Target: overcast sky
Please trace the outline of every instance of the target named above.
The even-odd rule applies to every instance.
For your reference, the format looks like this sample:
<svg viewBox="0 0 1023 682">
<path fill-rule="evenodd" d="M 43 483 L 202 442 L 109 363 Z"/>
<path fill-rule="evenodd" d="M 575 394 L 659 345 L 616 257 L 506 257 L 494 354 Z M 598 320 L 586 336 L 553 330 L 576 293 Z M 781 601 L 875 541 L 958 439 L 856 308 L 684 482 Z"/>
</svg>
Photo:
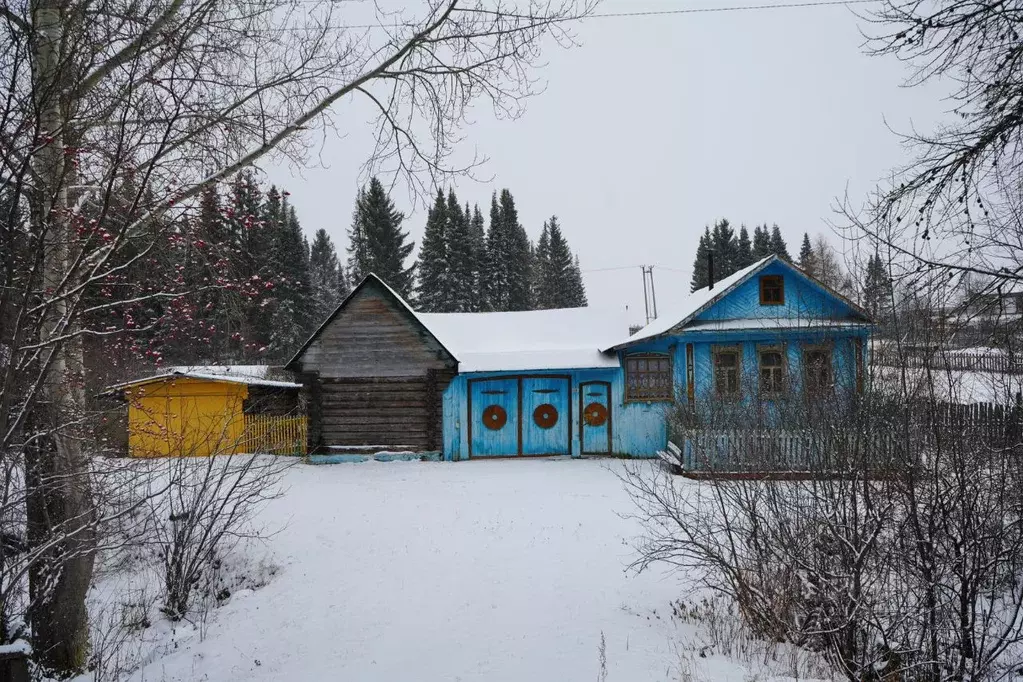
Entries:
<svg viewBox="0 0 1023 682">
<path fill-rule="evenodd" d="M 801 8 L 645 17 L 597 18 L 581 23 L 577 32 L 582 45 L 572 50 L 550 49 L 541 73 L 547 90 L 530 101 L 524 117 L 502 122 L 481 111 L 465 145 L 490 158 L 481 174 L 493 182 L 460 181 L 455 189 L 461 201 L 478 202 L 486 215 L 492 190 L 508 187 L 515 197 L 521 222 L 535 240 L 545 219 L 555 213 L 581 262 L 590 305 L 628 306 L 634 316 L 642 317 L 641 264 L 654 264 L 658 298 L 663 308 L 675 292 L 686 292 L 696 241 L 706 225 L 723 216 L 737 224 L 778 223 L 793 252 L 804 233 L 827 232 L 835 199 L 846 192 L 859 199 L 908 156 L 891 130 L 930 129 L 948 107 L 935 88 L 904 88 L 908 68 L 895 59 L 864 55 L 861 20 L 849 9 L 838 5 Z M 354 106 L 337 110 L 342 136 L 328 134 L 311 166 L 267 168 L 267 180 L 287 186 L 308 234 L 324 226 L 343 252 L 362 166 L 373 145 L 367 110 Z M 726 0 L 605 0 L 599 12 L 781 3 L 761 0 L 755 3 Z M 398 188 L 393 195 L 416 242 L 422 235 L 426 212 L 413 210 L 406 191 Z"/>
</svg>

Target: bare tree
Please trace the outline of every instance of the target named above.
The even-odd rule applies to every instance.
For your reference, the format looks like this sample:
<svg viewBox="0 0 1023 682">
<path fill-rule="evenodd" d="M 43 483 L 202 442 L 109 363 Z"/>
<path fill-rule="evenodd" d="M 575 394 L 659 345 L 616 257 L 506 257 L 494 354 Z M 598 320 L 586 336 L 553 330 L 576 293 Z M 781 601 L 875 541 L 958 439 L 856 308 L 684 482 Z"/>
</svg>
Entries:
<svg viewBox="0 0 1023 682">
<path fill-rule="evenodd" d="M 736 606 L 748 627 L 762 638 L 790 642 L 823 653 L 847 679 L 960 680 L 1002 679 L 1023 664 L 1023 593 L 1018 576 L 1023 563 L 1023 497 L 1020 492 L 1023 412 L 1012 402 L 985 419 L 974 419 L 961 403 L 971 401 L 977 377 L 963 377 L 936 360 L 919 367 L 876 367 L 862 394 L 837 387 L 807 396 L 802 391 L 750 395 L 688 407 L 683 399 L 674 416 L 671 437 L 683 453 L 683 466 L 704 479 L 694 483 L 641 465 L 629 465 L 623 478 L 634 499 L 645 531 L 637 546 L 639 569 L 657 562 L 675 566 Z M 921 325 L 914 339 L 942 333 L 926 314 L 898 319 L 896 325 Z M 988 387 L 992 400 L 1004 400 L 1018 380 L 1001 376 Z M 939 301 L 948 281 L 935 276 L 932 301 Z"/>
<path fill-rule="evenodd" d="M 65 674 L 82 668 L 88 647 L 84 599 L 93 571 L 97 521 L 88 461 L 95 451 L 90 435 L 82 340 L 131 333 L 125 321 L 114 316 L 103 327 L 85 322 L 98 312 L 113 312 L 126 301 L 168 300 L 181 292 L 104 286 L 135 263 L 144 262 L 156 239 L 181 230 L 175 225 L 190 213 L 202 188 L 272 156 L 301 157 L 313 126 L 338 126 L 333 114 L 354 98 L 362 98 L 378 112 L 372 169 L 390 171 L 416 191 L 450 173 L 471 171 L 473 163 L 453 168 L 451 162 L 470 104 L 486 100 L 502 115 L 516 116 L 536 86 L 533 73 L 545 41 L 570 44 L 569 23 L 592 9 L 590 0 L 524 0 L 520 3 L 477 0 L 426 0 L 416 9 L 389 11 L 380 6 L 362 23 L 345 25 L 337 3 L 300 0 L 249 0 L 233 2 L 162 0 L 140 4 L 126 0 L 5 0 L 0 6 L 0 76 L 4 84 L 0 116 L 0 195 L 11 198 L 4 204 L 0 306 L 0 452 L 26 474 L 27 544 L 47 550 L 31 554 L 33 609 L 28 613 L 35 653 L 43 666 Z"/>
<path fill-rule="evenodd" d="M 851 239 L 866 237 L 890 251 L 900 270 L 895 274 L 911 281 L 916 274 L 939 267 L 948 277 L 974 273 L 995 277 L 996 284 L 1023 280 L 1023 227 L 1019 178 L 1023 133 L 1021 95 L 1023 91 L 1023 55 L 1020 51 L 1020 30 L 1023 25 L 1023 5 L 1016 1 L 977 2 L 973 0 L 954 0 L 897 2 L 886 0 L 880 9 L 864 17 L 868 27 L 871 54 L 895 56 L 913 68 L 906 85 L 915 86 L 931 81 L 953 86 L 951 120 L 932 133 L 916 131 L 901 137 L 914 156 L 912 163 L 894 173 L 891 183 L 879 188 L 861 211 L 847 199 L 840 210 L 849 220 Z"/>
</svg>

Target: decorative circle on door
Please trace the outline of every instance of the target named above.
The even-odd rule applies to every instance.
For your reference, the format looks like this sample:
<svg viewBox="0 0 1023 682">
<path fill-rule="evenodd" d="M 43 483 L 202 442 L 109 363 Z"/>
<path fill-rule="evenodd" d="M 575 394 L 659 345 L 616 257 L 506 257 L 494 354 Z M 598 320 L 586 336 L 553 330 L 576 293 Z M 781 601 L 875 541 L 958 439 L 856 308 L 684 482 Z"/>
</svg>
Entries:
<svg viewBox="0 0 1023 682">
<path fill-rule="evenodd" d="M 584 410 L 584 421 L 586 425 L 593 427 L 598 427 L 602 426 L 607 422 L 608 416 L 607 408 L 601 403 L 594 402 L 587 405 Z"/>
<path fill-rule="evenodd" d="M 490 405 L 483 410 L 483 423 L 486 428 L 493 430 L 500 430 L 507 423 L 507 414 L 504 408 L 498 405 Z"/>
<path fill-rule="evenodd" d="M 556 408 L 548 402 L 537 407 L 533 413 L 533 419 L 537 426 L 545 429 L 549 429 L 555 426 L 558 421 L 559 414 Z"/>
</svg>

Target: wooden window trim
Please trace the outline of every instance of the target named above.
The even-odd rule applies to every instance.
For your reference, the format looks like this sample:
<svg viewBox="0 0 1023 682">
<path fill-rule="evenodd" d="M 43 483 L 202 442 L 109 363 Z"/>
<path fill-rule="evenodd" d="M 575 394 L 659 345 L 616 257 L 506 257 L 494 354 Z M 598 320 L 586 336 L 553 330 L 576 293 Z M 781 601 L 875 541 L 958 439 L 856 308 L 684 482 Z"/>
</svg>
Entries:
<svg viewBox="0 0 1023 682">
<path fill-rule="evenodd" d="M 808 397 L 813 397 L 813 395 L 833 395 L 834 393 L 836 379 L 835 374 L 834 347 L 831 342 L 821 342 L 823 343 L 803 344 L 801 348 L 801 364 L 803 384 L 803 393 Z M 808 388 L 806 355 L 811 352 L 825 352 L 828 358 L 829 382 L 827 389 L 824 391 L 819 391 L 811 394 Z"/>
<path fill-rule="evenodd" d="M 786 344 L 763 344 L 756 347 L 757 359 L 757 386 L 761 396 L 771 399 L 775 399 L 784 396 L 789 391 L 789 365 Z M 763 391 L 761 387 L 762 385 L 762 373 L 763 369 L 762 356 L 766 353 L 778 353 L 781 357 L 781 389 L 777 391 Z"/>
<path fill-rule="evenodd" d="M 741 345 L 735 344 L 733 345 L 713 345 L 711 348 L 711 377 L 713 384 L 713 392 L 715 397 L 719 399 L 737 399 L 741 396 L 743 387 L 743 354 Z M 737 357 L 736 368 L 736 391 L 733 393 L 724 393 L 720 392 L 717 379 L 717 356 L 724 353 L 735 353 Z"/>
<path fill-rule="evenodd" d="M 636 353 L 624 355 L 622 359 L 624 386 L 624 403 L 674 403 L 674 363 L 671 353 L 647 353 Z M 668 397 L 633 396 L 630 392 L 629 379 L 629 360 L 667 360 L 669 382 Z"/>
<path fill-rule="evenodd" d="M 784 277 L 781 275 L 761 275 L 759 279 L 759 291 L 760 305 L 767 306 L 784 305 L 785 301 L 785 294 Z M 777 286 L 779 293 L 779 300 L 767 300 L 766 295 L 766 289 L 772 285 Z"/>
</svg>

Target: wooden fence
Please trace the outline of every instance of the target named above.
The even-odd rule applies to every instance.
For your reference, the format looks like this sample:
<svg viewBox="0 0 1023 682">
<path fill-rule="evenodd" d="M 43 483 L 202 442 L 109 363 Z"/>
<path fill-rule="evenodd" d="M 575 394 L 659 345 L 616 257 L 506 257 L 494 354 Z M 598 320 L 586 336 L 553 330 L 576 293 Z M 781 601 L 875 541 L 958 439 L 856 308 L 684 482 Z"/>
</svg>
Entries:
<svg viewBox="0 0 1023 682">
<path fill-rule="evenodd" d="M 663 458 L 686 474 L 701 476 L 739 477 L 749 475 L 825 475 L 866 468 L 880 475 L 898 465 L 905 465 L 908 443 L 920 446 L 911 448 L 916 453 L 924 452 L 937 435 L 951 432 L 989 448 L 999 449 L 1023 444 L 1023 405 L 1018 402 L 1014 405 L 987 403 L 963 404 L 944 403 L 908 406 L 907 411 L 869 429 L 839 428 L 813 430 L 757 429 L 687 429 L 671 434 L 672 445 Z"/>
<path fill-rule="evenodd" d="M 883 366 L 918 368 L 928 367 L 938 370 L 965 371 L 981 371 L 1014 374 L 1023 374 L 1023 359 L 1013 355 L 998 353 L 966 353 L 951 351 L 933 351 L 910 350 L 899 353 L 887 350 L 875 349 L 872 354 L 875 363 Z"/>
<path fill-rule="evenodd" d="M 238 449 L 253 453 L 292 455 L 306 455 L 307 439 L 308 419 L 303 417 L 251 414 L 245 414 L 244 444 Z"/>
</svg>

